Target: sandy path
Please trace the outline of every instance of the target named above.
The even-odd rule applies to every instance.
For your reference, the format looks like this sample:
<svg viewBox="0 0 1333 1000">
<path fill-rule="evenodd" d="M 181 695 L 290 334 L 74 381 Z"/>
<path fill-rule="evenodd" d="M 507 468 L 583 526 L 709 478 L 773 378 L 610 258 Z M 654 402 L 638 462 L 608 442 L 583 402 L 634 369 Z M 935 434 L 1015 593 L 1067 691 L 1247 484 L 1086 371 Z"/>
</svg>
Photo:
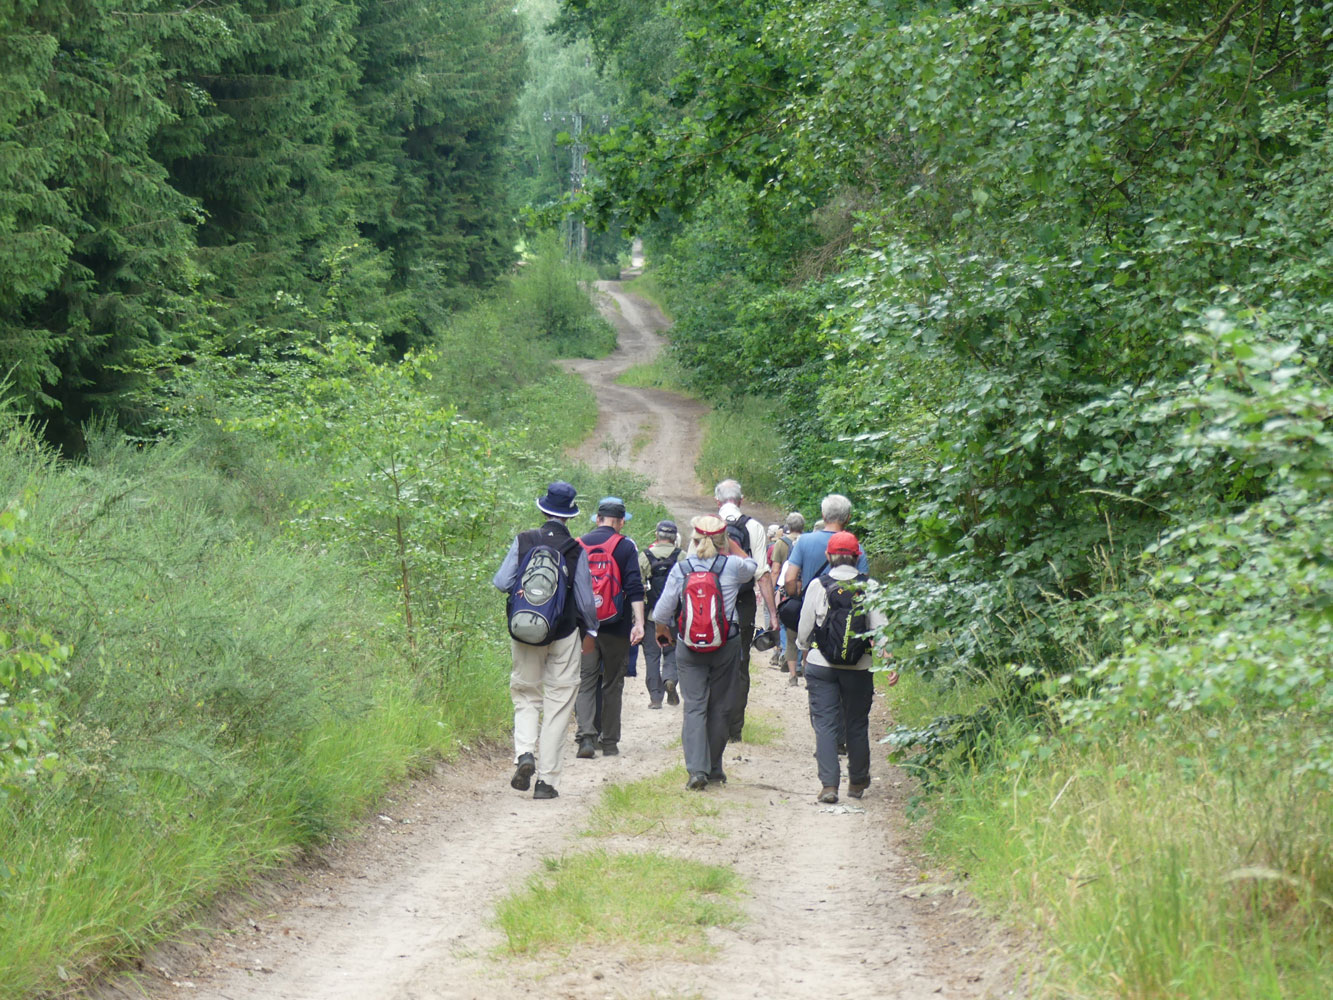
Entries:
<svg viewBox="0 0 1333 1000">
<path fill-rule="evenodd" d="M 1015 979 L 1007 945 L 962 896 L 915 867 L 903 832 L 906 786 L 901 776 L 878 759 L 866 798 L 819 806 L 805 694 L 755 657 L 750 714 L 781 733 L 768 745 L 732 744 L 724 763 L 730 783 L 705 792 L 720 814 L 695 828 L 655 829 L 616 842 L 586 835 L 587 814 L 605 784 L 652 776 L 680 766 L 679 708 L 649 712 L 642 677 L 627 682 L 621 757 L 567 761 L 558 799 L 540 803 L 509 788 L 510 748 L 482 750 L 402 789 L 359 834 L 335 845 L 324 860 L 265 884 L 258 899 L 234 903 L 208 921 L 222 932 L 160 951 L 146 962 L 140 977 L 104 986 L 98 997 L 189 996 L 215 1000 L 444 1000 L 549 997 L 583 1000 L 669 998 L 852 998 L 856 1000 L 979 998 L 1008 994 Z M 709 933 L 717 953 L 700 961 L 653 960 L 595 945 L 536 961 L 503 957 L 503 937 L 490 923 L 495 902 L 539 870 L 542 858 L 597 846 L 626 850 L 658 850 L 730 865 L 745 879 L 745 924 Z M 653 441 L 625 463 L 642 470 L 691 468 L 699 405 L 664 393 L 629 390 L 610 399 L 597 428 L 603 440 L 651 429 Z M 662 316 L 612 283 L 603 283 L 604 307 L 621 328 L 622 349 L 608 359 L 571 365 L 602 383 L 658 347 Z M 675 482 L 654 481 L 652 492 L 681 518 L 712 507 L 690 480 L 677 474 Z M 599 466 L 618 460 L 612 452 L 593 445 L 580 456 Z"/>
</svg>

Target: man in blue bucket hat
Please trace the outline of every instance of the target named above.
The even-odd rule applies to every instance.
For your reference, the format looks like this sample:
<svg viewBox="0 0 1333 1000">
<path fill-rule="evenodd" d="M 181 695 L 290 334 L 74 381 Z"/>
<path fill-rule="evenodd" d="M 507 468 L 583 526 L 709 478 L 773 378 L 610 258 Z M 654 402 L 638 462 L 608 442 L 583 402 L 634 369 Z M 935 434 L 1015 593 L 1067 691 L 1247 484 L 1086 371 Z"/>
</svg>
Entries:
<svg viewBox="0 0 1333 1000">
<path fill-rule="evenodd" d="M 599 630 L 587 556 L 565 523 L 579 513 L 574 486 L 557 480 L 535 504 L 548 519 L 538 528 L 520 533 L 511 545 L 492 583 L 508 595 L 507 618 L 512 641 L 511 699 L 514 705 L 515 770 L 510 786 L 526 792 L 535 773 L 534 799 L 556 798 L 565 750 L 564 739 L 579 688 L 581 654 L 592 650 Z"/>
</svg>

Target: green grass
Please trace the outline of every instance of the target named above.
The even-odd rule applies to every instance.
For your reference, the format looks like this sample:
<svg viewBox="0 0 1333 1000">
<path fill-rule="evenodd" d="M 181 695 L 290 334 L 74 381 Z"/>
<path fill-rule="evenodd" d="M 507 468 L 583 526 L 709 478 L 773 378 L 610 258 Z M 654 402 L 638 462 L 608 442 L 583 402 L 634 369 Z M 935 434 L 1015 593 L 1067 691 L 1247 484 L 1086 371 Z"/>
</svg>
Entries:
<svg viewBox="0 0 1333 1000">
<path fill-rule="evenodd" d="M 1240 733 L 1182 727 L 1169 736 L 1155 730 L 1100 744 L 1072 741 L 1043 749 L 1018 770 L 957 775 L 933 817 L 928 846 L 970 874 L 972 892 L 1019 924 L 1032 926 L 1050 957 L 1041 996 L 1198 1000 L 1239 997 L 1249 1000 L 1322 1000 L 1333 994 L 1333 792 L 1314 777 L 1276 777 Z"/>
<path fill-rule="evenodd" d="M 585 836 L 613 836 L 674 835 L 683 829 L 690 831 L 700 829 L 700 822 L 719 816 L 720 808 L 715 797 L 703 796 L 685 789 L 687 774 L 682 766 L 640 781 L 609 785 L 603 791 L 598 803 L 589 814 Z"/>
<path fill-rule="evenodd" d="M 779 476 L 779 457 L 781 453 L 781 439 L 766 409 L 767 401 L 752 397 L 744 397 L 732 408 L 713 410 L 704 419 L 704 437 L 695 471 L 702 483 L 715 483 L 727 478 L 734 478 L 741 483 L 747 499 L 762 502 L 775 502 L 781 484 Z"/>
<path fill-rule="evenodd" d="M 623 284 L 622 290 L 635 294 L 654 304 L 670 321 L 672 317 L 666 305 L 666 296 L 655 274 L 648 272 Z"/>
<path fill-rule="evenodd" d="M 756 746 L 763 746 L 770 745 L 782 736 L 784 731 L 779 720 L 765 712 L 758 712 L 751 710 L 747 710 L 743 732 L 743 742 Z"/>
<path fill-rule="evenodd" d="M 695 396 L 684 387 L 684 378 L 678 364 L 670 354 L 664 351 L 657 360 L 633 365 L 616 380 L 618 384 L 634 387 L 658 389 L 692 397 Z"/>
<path fill-rule="evenodd" d="M 652 852 L 619 854 L 596 851 L 545 860 L 545 872 L 532 878 L 524 889 L 498 904 L 495 921 L 507 938 L 506 954 L 530 955 L 552 951 L 565 954 L 581 943 L 610 949 L 623 958 L 704 958 L 712 955 L 706 932 L 709 927 L 734 926 L 743 918 L 736 901 L 742 888 L 739 877 L 728 868 Z"/>
</svg>

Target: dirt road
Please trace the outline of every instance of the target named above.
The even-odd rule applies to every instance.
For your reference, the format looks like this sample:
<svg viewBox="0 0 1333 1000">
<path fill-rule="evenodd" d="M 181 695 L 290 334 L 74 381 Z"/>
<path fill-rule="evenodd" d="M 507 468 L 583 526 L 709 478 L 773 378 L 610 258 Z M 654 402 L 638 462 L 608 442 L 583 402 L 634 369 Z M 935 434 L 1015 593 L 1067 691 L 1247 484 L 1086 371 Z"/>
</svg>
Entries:
<svg viewBox="0 0 1333 1000">
<path fill-rule="evenodd" d="M 978 998 L 1009 995 L 1015 973 L 1003 940 L 952 887 L 918 868 L 910 853 L 903 814 L 908 789 L 901 776 L 877 758 L 866 798 L 819 806 L 805 693 L 755 658 L 749 716 L 777 735 L 766 745 L 732 744 L 725 763 L 729 784 L 703 792 L 719 811 L 704 824 L 615 840 L 587 835 L 588 812 L 605 786 L 655 775 L 680 766 L 679 708 L 649 712 L 641 678 L 627 682 L 621 757 L 568 761 L 556 800 L 542 802 L 508 788 L 512 765 L 506 748 L 480 753 L 403 789 L 364 830 L 322 862 L 269 885 L 260 901 L 233 909 L 223 931 L 193 945 L 160 951 L 136 983 L 107 987 L 98 996 L 195 997 L 214 1000 L 490 1000 L 497 998 L 773 1000 Z M 630 951 L 592 945 L 537 960 L 516 960 L 503 954 L 504 937 L 491 923 L 495 902 L 541 869 L 541 859 L 591 848 L 661 851 L 732 866 L 744 880 L 746 922 L 735 928 L 708 932 L 716 953 L 696 960 L 647 960 Z M 648 433 L 653 438 L 632 456 L 618 456 L 590 444 L 582 456 L 593 463 L 627 462 L 649 474 L 666 455 L 673 467 L 691 469 L 698 405 L 660 392 L 609 392 L 599 431 L 605 440 Z M 664 320 L 651 307 L 608 283 L 605 308 L 621 329 L 623 351 L 607 360 L 576 363 L 587 378 L 604 380 L 653 349 Z M 710 500 L 655 479 L 654 492 L 681 518 L 713 507 Z"/>
</svg>

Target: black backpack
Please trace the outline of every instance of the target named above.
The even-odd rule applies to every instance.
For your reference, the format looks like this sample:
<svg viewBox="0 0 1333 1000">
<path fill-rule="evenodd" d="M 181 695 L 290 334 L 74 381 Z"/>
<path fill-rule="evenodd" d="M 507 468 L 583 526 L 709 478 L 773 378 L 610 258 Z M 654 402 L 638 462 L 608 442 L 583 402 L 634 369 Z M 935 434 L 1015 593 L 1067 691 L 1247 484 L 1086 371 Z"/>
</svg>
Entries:
<svg viewBox="0 0 1333 1000">
<path fill-rule="evenodd" d="M 654 608 L 658 598 L 664 589 L 666 581 L 672 568 L 678 560 L 681 549 L 677 546 L 668 556 L 660 557 L 653 555 L 651 551 L 645 550 L 644 554 L 649 564 L 649 588 L 645 598 L 645 612 L 651 612 Z"/>
<path fill-rule="evenodd" d="M 816 646 L 829 664 L 845 666 L 855 665 L 870 650 L 870 640 L 867 635 L 868 621 L 859 590 L 852 585 L 866 583 L 869 577 L 859 573 L 854 580 L 838 581 L 828 574 L 818 577 L 828 597 L 828 612 L 824 622 L 813 630 Z"/>
<path fill-rule="evenodd" d="M 732 522 L 728 522 L 726 526 L 727 534 L 743 549 L 747 556 L 753 557 L 751 540 L 747 525 L 751 518 L 747 515 L 742 513 Z"/>
</svg>

